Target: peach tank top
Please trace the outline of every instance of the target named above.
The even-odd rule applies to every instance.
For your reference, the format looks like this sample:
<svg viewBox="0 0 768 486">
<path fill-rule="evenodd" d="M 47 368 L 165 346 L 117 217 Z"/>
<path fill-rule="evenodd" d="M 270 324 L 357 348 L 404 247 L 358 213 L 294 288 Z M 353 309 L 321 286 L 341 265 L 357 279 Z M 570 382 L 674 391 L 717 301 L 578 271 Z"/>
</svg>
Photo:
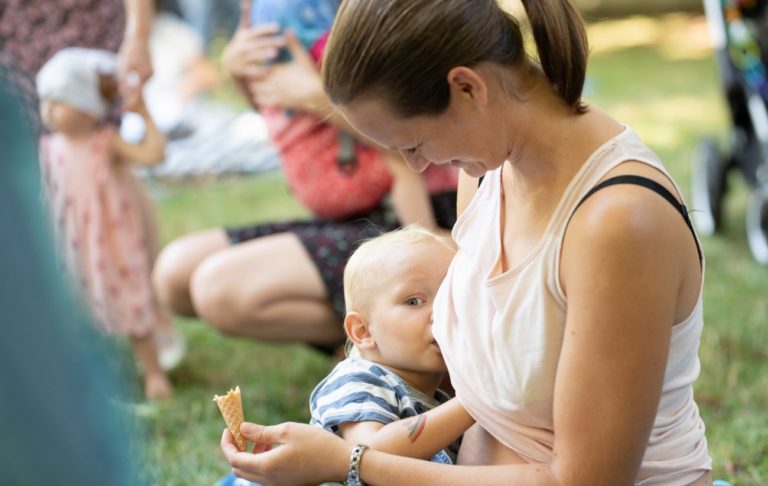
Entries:
<svg viewBox="0 0 768 486">
<path fill-rule="evenodd" d="M 568 220 L 581 199 L 613 168 L 628 160 L 640 161 L 667 173 L 657 156 L 645 146 L 631 129 L 627 129 L 600 147 L 588 159 L 566 189 L 539 244 L 520 265 L 501 274 L 489 278 L 500 256 L 500 234 L 501 168 L 488 173 L 473 199 L 453 229 L 453 237 L 460 247 L 435 302 L 433 331 L 442 350 L 459 400 L 476 421 L 502 443 L 530 462 L 550 463 L 554 443 L 553 416 L 553 390 L 565 324 L 567 301 L 559 281 L 560 251 Z M 693 384 L 699 373 L 698 347 L 703 325 L 701 290 L 692 315 L 673 327 L 668 360 L 659 408 L 637 480 L 637 485 L 689 485 L 711 467 L 703 425 L 693 396 Z"/>
</svg>

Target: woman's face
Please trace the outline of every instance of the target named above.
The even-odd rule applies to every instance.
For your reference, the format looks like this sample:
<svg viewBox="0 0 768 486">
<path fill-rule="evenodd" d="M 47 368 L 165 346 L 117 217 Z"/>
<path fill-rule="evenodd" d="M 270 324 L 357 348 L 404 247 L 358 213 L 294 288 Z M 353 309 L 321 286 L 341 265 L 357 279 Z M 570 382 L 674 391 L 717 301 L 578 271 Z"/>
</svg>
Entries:
<svg viewBox="0 0 768 486">
<path fill-rule="evenodd" d="M 381 101 L 373 99 L 356 100 L 338 109 L 352 126 L 374 142 L 384 147 L 400 152 L 407 163 L 414 171 L 421 172 L 429 165 L 452 165 L 462 169 L 471 176 L 477 177 L 497 168 L 507 159 L 509 152 L 501 125 L 495 122 L 490 110 L 480 108 L 469 103 L 452 101 L 447 110 L 438 116 L 419 116 L 406 119 L 393 114 Z"/>
</svg>

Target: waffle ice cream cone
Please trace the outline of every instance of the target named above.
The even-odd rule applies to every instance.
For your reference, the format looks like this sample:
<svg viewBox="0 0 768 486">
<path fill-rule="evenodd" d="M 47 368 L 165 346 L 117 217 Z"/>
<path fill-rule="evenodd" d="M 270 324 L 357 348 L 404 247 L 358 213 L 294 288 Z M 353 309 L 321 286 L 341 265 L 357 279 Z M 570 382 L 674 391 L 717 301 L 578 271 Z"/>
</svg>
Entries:
<svg viewBox="0 0 768 486">
<path fill-rule="evenodd" d="M 247 441 L 242 435 L 240 431 L 240 426 L 243 422 L 244 418 L 243 413 L 241 396 L 239 386 L 234 389 L 230 389 L 227 394 L 223 396 L 215 395 L 213 399 L 216 403 L 224 419 L 229 430 L 233 434 L 238 451 L 246 451 Z"/>
</svg>

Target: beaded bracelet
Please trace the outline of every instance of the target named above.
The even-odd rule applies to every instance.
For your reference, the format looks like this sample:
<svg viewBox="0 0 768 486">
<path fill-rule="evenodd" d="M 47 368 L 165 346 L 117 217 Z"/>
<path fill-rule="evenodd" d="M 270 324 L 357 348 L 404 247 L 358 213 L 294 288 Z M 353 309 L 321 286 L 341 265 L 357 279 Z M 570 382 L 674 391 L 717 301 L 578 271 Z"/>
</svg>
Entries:
<svg viewBox="0 0 768 486">
<path fill-rule="evenodd" d="M 344 482 L 345 486 L 364 486 L 360 479 L 360 465 L 363 454 L 368 447 L 366 444 L 357 444 L 353 449 L 351 454 L 347 480 Z"/>
</svg>

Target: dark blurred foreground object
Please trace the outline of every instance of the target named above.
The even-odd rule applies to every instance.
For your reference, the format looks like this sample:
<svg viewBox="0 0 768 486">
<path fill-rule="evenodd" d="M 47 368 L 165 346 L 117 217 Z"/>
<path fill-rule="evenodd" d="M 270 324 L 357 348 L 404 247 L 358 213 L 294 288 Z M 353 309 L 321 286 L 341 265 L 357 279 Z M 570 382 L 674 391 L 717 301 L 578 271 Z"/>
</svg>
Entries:
<svg viewBox="0 0 768 486">
<path fill-rule="evenodd" d="M 131 459 L 128 421 L 117 410 L 120 391 L 116 370 L 108 364 L 103 342 L 94 332 L 65 286 L 62 276 L 56 267 L 53 246 L 41 205 L 36 145 L 25 111 L 14 97 L 8 94 L 4 73 L 0 67 L 0 144 L 3 148 L 0 176 L 0 483 L 4 485 L 136 485 L 142 483 L 135 477 L 137 462 Z"/>
<path fill-rule="evenodd" d="M 746 230 L 750 250 L 755 260 L 764 265 L 768 265 L 768 70 L 768 13 L 766 0 L 705 0 L 704 4 L 715 50 L 715 54 L 732 122 L 728 150 L 723 152 L 712 137 L 701 141 L 693 161 L 692 184 L 692 219 L 700 234 L 712 235 L 722 227 L 722 204 L 728 191 L 727 176 L 732 169 L 738 169 L 751 189 L 746 214 Z"/>
</svg>

